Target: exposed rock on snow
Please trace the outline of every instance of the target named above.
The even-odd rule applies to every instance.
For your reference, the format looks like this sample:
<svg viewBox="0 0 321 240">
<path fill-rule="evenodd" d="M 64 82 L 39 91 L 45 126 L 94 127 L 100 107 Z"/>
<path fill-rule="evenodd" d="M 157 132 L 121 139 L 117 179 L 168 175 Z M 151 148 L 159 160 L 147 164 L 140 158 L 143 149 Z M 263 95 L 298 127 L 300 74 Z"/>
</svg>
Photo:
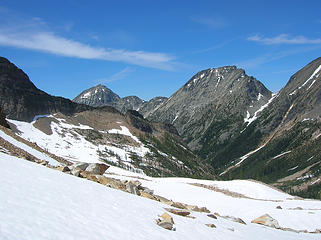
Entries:
<svg viewBox="0 0 321 240">
<path fill-rule="evenodd" d="M 160 215 L 161 219 L 157 219 L 157 224 L 162 227 L 168 230 L 174 230 L 173 227 L 174 222 L 173 218 L 169 214 L 165 212 L 165 214 L 164 212 L 161 216 Z"/>
<path fill-rule="evenodd" d="M 191 215 L 190 214 L 190 212 L 185 210 L 181 210 L 169 208 L 165 208 L 165 210 L 172 213 L 176 215 L 185 216 Z"/>
<path fill-rule="evenodd" d="M 217 227 L 213 224 L 205 224 L 206 226 L 211 228 L 215 228 Z"/>
<path fill-rule="evenodd" d="M 251 223 L 254 223 L 263 225 L 274 228 L 279 229 L 280 229 L 280 227 L 278 221 L 270 216 L 269 214 L 264 214 L 266 215 L 263 215 L 251 221 Z"/>
<path fill-rule="evenodd" d="M 86 171 L 90 172 L 94 174 L 100 175 L 104 174 L 104 173 L 109 167 L 108 165 L 100 163 L 91 163 L 91 165 L 90 163 L 86 169 Z"/>
</svg>

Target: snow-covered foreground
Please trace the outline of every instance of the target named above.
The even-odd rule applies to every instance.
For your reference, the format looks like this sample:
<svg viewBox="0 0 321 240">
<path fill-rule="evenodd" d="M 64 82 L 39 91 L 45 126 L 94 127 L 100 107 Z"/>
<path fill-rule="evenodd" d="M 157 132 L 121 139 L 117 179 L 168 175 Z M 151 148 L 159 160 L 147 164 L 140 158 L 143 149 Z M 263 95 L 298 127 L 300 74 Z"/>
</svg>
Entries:
<svg viewBox="0 0 321 240">
<path fill-rule="evenodd" d="M 297 200 L 292 196 L 274 189 L 263 184 L 247 180 L 217 181 L 202 180 L 183 178 L 153 178 L 137 175 L 144 186 L 154 190 L 155 194 L 180 202 L 193 205 L 206 206 L 212 212 L 217 212 L 221 215 L 228 215 L 242 218 L 248 225 L 254 219 L 265 214 L 269 214 L 278 221 L 281 227 L 291 228 L 297 230 L 306 230 L 313 231 L 321 228 L 321 201 L 315 200 Z M 128 175 L 114 166 L 107 170 L 109 176 L 116 178 L 129 180 L 135 179 L 134 174 Z M 219 189 L 241 194 L 245 196 L 240 198 L 231 196 L 220 191 L 211 190 L 203 187 L 191 185 L 193 183 L 201 184 L 209 186 L 213 186 Z M 276 206 L 281 206 L 283 209 L 277 209 Z M 293 210 L 298 207 L 304 210 Z M 321 239 L 321 234 L 318 238 Z"/>
<path fill-rule="evenodd" d="M 109 188 L 102 185 L 41 166 L 0 152 L 1 173 L 0 178 L 1 183 L 0 200 L 0 239 L 7 240 L 64 239 L 100 239 L 137 239 L 142 240 L 173 239 L 232 239 L 282 239 L 286 240 L 311 239 L 320 239 L 321 235 L 288 232 L 264 227 L 253 224 L 244 225 L 220 218 L 216 220 L 207 217 L 205 213 L 192 213 L 196 218 L 194 219 L 173 215 L 176 231 L 166 230 L 156 225 L 155 221 L 167 206 L 155 201 L 150 200 Z M 184 198 L 185 203 L 194 199 L 186 199 L 189 189 L 187 185 L 176 192 L 178 185 L 182 185 L 182 179 L 175 180 L 169 179 L 164 179 L 163 184 L 167 184 L 167 190 L 162 192 L 180 198 Z M 212 198 L 212 205 L 226 205 L 226 209 L 233 207 L 230 202 L 220 202 L 221 199 Z M 200 188 L 199 195 L 208 201 L 206 190 Z M 157 187 L 157 191 L 161 192 L 161 184 L 154 180 L 151 185 Z M 217 228 L 210 228 L 204 225 L 208 223 L 214 223 Z M 242 202 L 237 207 L 242 208 Z M 293 213 L 295 218 L 300 217 Z"/>
</svg>

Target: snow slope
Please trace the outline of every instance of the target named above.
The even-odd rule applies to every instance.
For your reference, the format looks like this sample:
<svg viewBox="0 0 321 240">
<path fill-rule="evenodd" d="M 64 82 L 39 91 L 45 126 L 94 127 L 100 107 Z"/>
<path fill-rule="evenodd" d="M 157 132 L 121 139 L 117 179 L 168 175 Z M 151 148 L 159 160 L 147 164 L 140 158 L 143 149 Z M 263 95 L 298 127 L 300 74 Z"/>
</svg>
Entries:
<svg viewBox="0 0 321 240">
<path fill-rule="evenodd" d="M 137 175 L 144 186 L 154 190 L 154 193 L 172 200 L 192 205 L 205 206 L 212 212 L 217 212 L 221 215 L 228 215 L 242 218 L 248 225 L 254 219 L 267 213 L 277 220 L 281 227 L 291 228 L 297 230 L 305 230 L 313 231 L 320 228 L 321 210 L 321 201 L 315 200 L 297 200 L 292 196 L 274 189 L 266 185 L 257 182 L 246 180 L 220 181 L 201 180 L 184 178 L 148 178 Z M 113 167 L 107 170 L 111 177 L 129 180 L 134 179 L 133 174 L 129 176 Z M 223 193 L 221 190 L 226 190 L 244 195 L 246 198 L 233 197 Z M 191 185 L 191 183 L 196 183 L 216 187 L 219 191 L 210 190 L 202 187 Z M 301 207 L 304 210 L 292 210 L 297 207 Z M 276 209 L 277 206 L 281 206 L 283 209 Z M 321 239 L 321 234 L 318 238 Z"/>
<path fill-rule="evenodd" d="M 158 216 L 163 213 L 166 206 L 158 202 L 150 200 L 109 188 L 96 183 L 69 175 L 14 157 L 0 153 L 1 172 L 0 177 L 1 184 L 0 199 L 0 240 L 18 240 L 75 239 L 79 240 L 86 239 L 100 239 L 121 240 L 132 239 L 147 240 L 168 239 L 172 240 L 219 239 L 229 239 L 233 240 L 248 239 L 282 239 L 287 240 L 320 239 L 320 235 L 288 232 L 264 227 L 254 224 L 245 225 L 219 218 L 215 220 L 208 217 L 203 213 L 193 213 L 196 219 L 186 218 L 173 215 L 176 231 L 166 230 L 156 225 L 155 221 Z M 205 226 L 206 223 L 213 223 L 218 227 L 213 229 Z M 188 194 L 184 187 L 176 195 L 183 193 Z M 218 199 L 211 199 L 216 204 Z M 205 191 L 200 188 L 202 196 Z M 169 190 L 176 187 L 169 186 Z"/>
<path fill-rule="evenodd" d="M 15 146 L 19 148 L 24 150 L 32 155 L 37 158 L 41 160 L 48 161 L 50 165 L 57 166 L 61 164 L 57 162 L 57 161 L 46 154 L 39 151 L 23 143 L 8 135 L 4 132 L 1 129 L 0 131 L 0 137 L 9 142 Z"/>
</svg>

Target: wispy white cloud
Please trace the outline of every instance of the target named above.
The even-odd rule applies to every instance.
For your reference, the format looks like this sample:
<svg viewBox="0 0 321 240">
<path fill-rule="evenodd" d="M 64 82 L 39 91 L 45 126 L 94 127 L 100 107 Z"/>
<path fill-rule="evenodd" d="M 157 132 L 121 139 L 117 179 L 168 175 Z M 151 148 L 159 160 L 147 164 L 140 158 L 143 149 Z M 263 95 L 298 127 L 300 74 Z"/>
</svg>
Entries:
<svg viewBox="0 0 321 240">
<path fill-rule="evenodd" d="M 123 79 L 129 76 L 129 74 L 133 72 L 134 70 L 133 68 L 129 67 L 125 67 L 125 68 L 118 72 L 114 74 L 109 77 L 96 80 L 96 82 L 103 83 L 108 83 L 119 80 Z"/>
<path fill-rule="evenodd" d="M 225 27 L 227 24 L 227 22 L 223 19 L 219 17 L 193 17 L 190 19 L 194 22 L 207 26 L 207 27 L 217 29 Z"/>
<path fill-rule="evenodd" d="M 321 44 L 321 38 L 314 39 L 310 39 L 304 36 L 299 36 L 291 37 L 287 34 L 280 34 L 280 35 L 273 37 L 269 38 L 258 35 L 251 36 L 247 38 L 248 41 L 252 41 L 261 43 L 267 45 L 286 44 Z"/>
<path fill-rule="evenodd" d="M 97 47 L 82 43 L 81 42 L 59 36 L 52 32 L 48 31 L 29 31 L 21 30 L 21 28 L 17 28 L 13 31 L 9 27 L 5 28 L 0 28 L 0 45 L 45 52 L 62 56 L 72 57 L 86 59 L 96 59 L 121 62 L 147 67 L 166 70 L 173 70 L 172 64 L 173 56 L 163 53 L 140 51 L 133 51 L 122 49 L 116 49 Z"/>
<path fill-rule="evenodd" d="M 239 66 L 246 69 L 251 69 L 256 68 L 264 64 L 278 60 L 287 57 L 303 53 L 317 50 L 321 48 L 321 46 L 315 46 L 311 47 L 302 47 L 286 50 L 275 52 L 267 53 L 260 56 L 245 60 L 234 64 L 235 65 Z"/>
</svg>

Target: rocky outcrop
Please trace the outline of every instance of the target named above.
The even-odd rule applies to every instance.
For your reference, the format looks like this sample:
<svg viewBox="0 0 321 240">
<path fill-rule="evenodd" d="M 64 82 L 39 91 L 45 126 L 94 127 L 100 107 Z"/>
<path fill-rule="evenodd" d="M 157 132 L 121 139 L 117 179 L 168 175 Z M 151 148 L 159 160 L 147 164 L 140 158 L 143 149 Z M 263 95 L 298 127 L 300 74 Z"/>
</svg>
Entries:
<svg viewBox="0 0 321 240">
<path fill-rule="evenodd" d="M 165 210 L 176 215 L 182 216 L 186 216 L 190 215 L 190 212 L 185 210 L 177 209 L 169 208 L 165 208 Z"/>
<path fill-rule="evenodd" d="M 93 174 L 101 175 L 105 173 L 105 172 L 109 167 L 108 165 L 101 163 L 92 163 L 88 165 L 85 170 L 92 173 Z"/>
<path fill-rule="evenodd" d="M 0 125 L 7 128 L 11 128 L 10 127 L 7 121 L 6 120 L 5 114 L 3 113 L 1 107 L 0 109 Z"/>
</svg>

